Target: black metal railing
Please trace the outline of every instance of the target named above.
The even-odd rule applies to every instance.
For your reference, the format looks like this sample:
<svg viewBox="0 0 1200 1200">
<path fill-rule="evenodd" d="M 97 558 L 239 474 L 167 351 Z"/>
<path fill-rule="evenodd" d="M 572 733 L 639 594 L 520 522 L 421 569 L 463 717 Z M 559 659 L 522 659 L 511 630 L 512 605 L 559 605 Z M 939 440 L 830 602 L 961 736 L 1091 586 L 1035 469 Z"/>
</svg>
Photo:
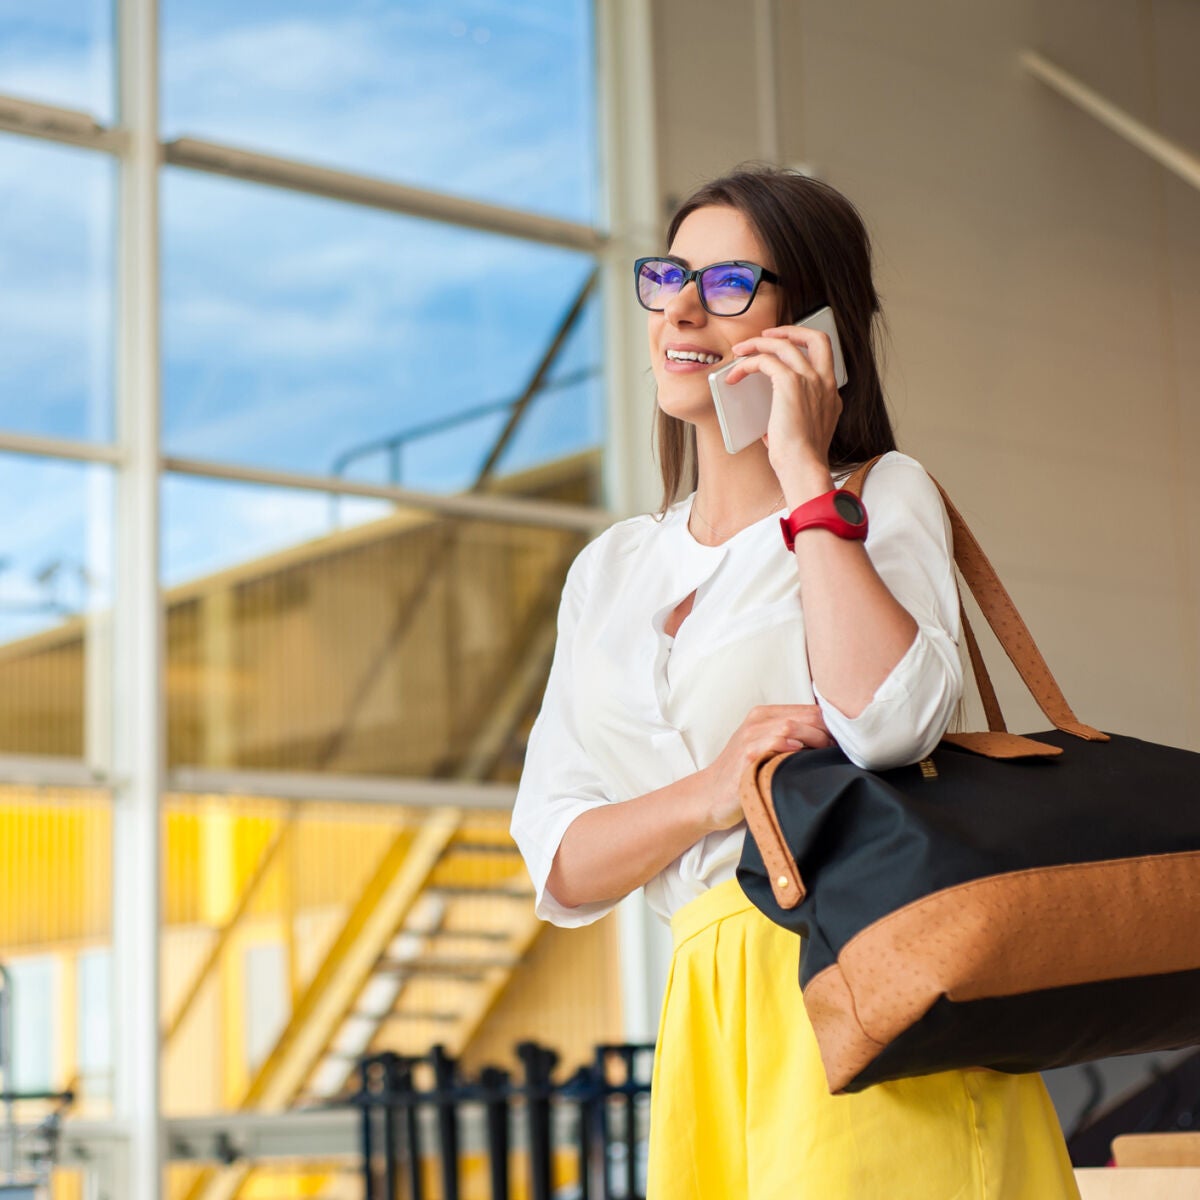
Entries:
<svg viewBox="0 0 1200 1200">
<path fill-rule="evenodd" d="M 465 1166 L 485 1164 L 490 1200 L 510 1200 L 512 1179 L 524 1172 L 528 1184 L 518 1190 L 535 1200 L 569 1196 L 576 1200 L 644 1200 L 645 1148 L 653 1045 L 630 1044 L 597 1046 L 593 1062 L 560 1083 L 552 1078 L 559 1061 L 557 1052 L 530 1041 L 517 1046 L 522 1079 L 496 1067 L 483 1068 L 472 1081 L 461 1077 L 458 1064 L 439 1046 L 420 1059 L 382 1052 L 361 1061 L 360 1088 L 347 1102 L 360 1110 L 365 1200 L 461 1200 Z M 555 1173 L 568 1177 L 556 1190 Z"/>
</svg>

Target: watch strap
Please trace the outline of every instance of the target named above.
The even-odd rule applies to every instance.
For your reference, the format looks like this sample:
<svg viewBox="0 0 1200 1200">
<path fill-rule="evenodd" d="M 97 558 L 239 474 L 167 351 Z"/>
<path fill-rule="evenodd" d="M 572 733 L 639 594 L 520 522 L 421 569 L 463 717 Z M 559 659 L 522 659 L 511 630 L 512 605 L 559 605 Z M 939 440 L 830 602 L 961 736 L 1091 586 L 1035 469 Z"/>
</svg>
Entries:
<svg viewBox="0 0 1200 1200">
<path fill-rule="evenodd" d="M 848 489 L 835 488 L 814 498 L 799 506 L 780 520 L 785 547 L 793 553 L 795 536 L 805 528 L 823 528 L 846 540 L 861 540 L 867 536 L 868 524 L 866 511 L 856 493 Z M 837 497 L 844 494 L 853 497 L 855 504 L 861 509 L 863 516 L 861 523 L 850 522 L 837 511 L 835 502 Z"/>
</svg>

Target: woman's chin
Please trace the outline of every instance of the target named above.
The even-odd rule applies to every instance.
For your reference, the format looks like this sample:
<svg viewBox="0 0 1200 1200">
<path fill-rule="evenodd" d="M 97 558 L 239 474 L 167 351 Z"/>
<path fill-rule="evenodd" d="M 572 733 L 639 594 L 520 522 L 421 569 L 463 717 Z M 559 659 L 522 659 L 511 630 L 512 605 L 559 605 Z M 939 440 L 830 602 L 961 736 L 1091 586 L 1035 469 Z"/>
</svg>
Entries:
<svg viewBox="0 0 1200 1200">
<path fill-rule="evenodd" d="M 669 416 L 694 424 L 715 416 L 711 392 L 706 377 L 684 381 L 669 378 L 659 382 L 657 390 L 658 408 Z"/>
</svg>

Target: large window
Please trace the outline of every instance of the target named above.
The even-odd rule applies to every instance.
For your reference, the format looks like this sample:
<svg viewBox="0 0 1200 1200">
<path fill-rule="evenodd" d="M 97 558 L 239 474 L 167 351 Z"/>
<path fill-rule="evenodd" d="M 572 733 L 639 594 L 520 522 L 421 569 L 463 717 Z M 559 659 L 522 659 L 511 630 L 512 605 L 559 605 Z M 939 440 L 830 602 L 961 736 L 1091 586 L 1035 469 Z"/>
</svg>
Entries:
<svg viewBox="0 0 1200 1200">
<path fill-rule="evenodd" d="M 164 435 L 168 453 L 401 484 L 426 490 L 451 491 L 473 486 L 595 268 L 584 253 L 171 169 L 163 177 Z M 524 463 L 556 458 L 597 445 L 600 350 L 596 322 L 581 315 L 569 324 L 570 342 L 553 357 L 551 373 L 523 413 L 520 446 L 509 437 L 499 450 L 518 453 Z"/>
<path fill-rule="evenodd" d="M 101 1117 L 110 1111 L 113 1077 L 110 992 L 111 950 L 111 823 L 108 797 L 85 789 L 34 788 L 0 785 L 0 960 L 6 968 L 12 993 L 12 1085 L 20 1093 L 75 1091 L 75 1113 Z"/>
<path fill-rule="evenodd" d="M 346 1084 L 350 1056 L 368 1046 L 414 1048 L 444 1034 L 466 1053 L 538 932 L 505 814 L 551 657 L 557 599 L 570 561 L 601 523 L 602 323 L 593 18 L 590 0 L 268 0 L 17 0 L 0 7 L 0 489 L 10 502 L 0 550 L 0 948 L 14 997 L 17 1089 L 74 1092 L 76 1114 L 112 1116 L 132 1145 L 130 1200 L 157 1191 L 160 1116 L 324 1100 Z M 206 1168 L 170 1189 L 197 1196 L 261 1194 Z M 606 941 L 597 936 L 589 969 L 604 977 Z M 590 1041 L 607 1030 L 573 1022 Z"/>
<path fill-rule="evenodd" d="M 107 0 L 8 0 L 0 10 L 0 91 L 40 103 L 91 112 L 101 123 L 110 124 L 115 117 L 113 58 L 113 11 Z"/>
<path fill-rule="evenodd" d="M 111 468 L 43 457 L 0 454 L 0 494 L 19 505 L 24 518 L 5 521 L 0 529 L 0 754 L 77 759 L 99 766 L 108 760 L 107 733 L 111 708 L 109 663 L 111 656 L 110 620 L 114 567 L 112 555 L 113 515 Z"/>
<path fill-rule="evenodd" d="M 583 222 L 593 221 L 598 211 L 591 5 L 583 0 L 440 0 L 436 3 L 364 0 L 263 0 L 250 6 L 229 0 L 163 0 L 163 127 L 166 138 L 188 136 L 221 142 Z"/>
<path fill-rule="evenodd" d="M 107 440 L 113 434 L 113 209 L 115 165 L 107 155 L 0 134 L 0 426 L 7 430 L 69 438 Z"/>
</svg>

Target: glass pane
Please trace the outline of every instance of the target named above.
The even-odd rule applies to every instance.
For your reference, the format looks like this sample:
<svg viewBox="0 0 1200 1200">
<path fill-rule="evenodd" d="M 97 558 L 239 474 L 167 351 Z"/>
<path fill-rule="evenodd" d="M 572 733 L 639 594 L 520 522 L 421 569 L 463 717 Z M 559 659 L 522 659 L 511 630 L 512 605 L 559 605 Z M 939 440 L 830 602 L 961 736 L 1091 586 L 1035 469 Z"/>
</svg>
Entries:
<svg viewBox="0 0 1200 1200">
<path fill-rule="evenodd" d="M 111 0 L 7 0 L 0 8 L 0 92 L 47 104 L 87 111 L 104 124 L 112 124 L 114 111 L 113 40 L 113 8 Z"/>
<path fill-rule="evenodd" d="M 556 1046 L 567 1070 L 591 1059 L 595 1043 L 620 1037 L 620 999 L 616 988 L 614 922 L 610 919 L 556 940 L 552 932 L 529 951 L 543 928 L 532 911 L 532 887 L 510 836 L 506 811 L 407 809 L 395 805 L 278 800 L 251 796 L 171 797 L 164 812 L 164 923 L 162 939 L 165 1110 L 171 1116 L 229 1110 L 266 1097 L 272 1107 L 313 1104 L 346 1094 L 361 1054 L 387 1050 L 421 1056 L 440 1043 L 472 1073 L 491 1061 L 512 1065 L 516 1042 L 533 1037 Z"/>
<path fill-rule="evenodd" d="M 163 128 L 167 138 L 191 135 L 496 203 L 591 223 L 596 215 L 597 155 L 592 7 L 588 0 L 451 0 L 419 5 L 396 0 L 273 0 L 243 6 L 199 0 L 163 0 Z"/>
<path fill-rule="evenodd" d="M 18 1093 L 75 1091 L 77 1097 L 68 1110 L 71 1116 L 105 1116 L 110 1106 L 113 1067 L 111 1050 L 114 1034 L 108 993 L 110 984 L 107 966 L 97 972 L 96 963 L 107 963 L 111 946 L 111 824 L 108 797 L 99 792 L 0 785 L 0 961 L 7 970 L 12 999 L 14 1080 Z M 52 1101 L 30 1100 L 19 1104 L 21 1121 L 35 1121 L 61 1105 Z"/>
<path fill-rule="evenodd" d="M 164 185 L 165 248 L 164 263 L 165 440 L 170 453 L 449 491 L 472 486 L 494 450 L 514 404 L 525 393 L 594 269 L 593 260 L 584 254 L 170 170 Z M 597 443 L 600 345 L 597 316 L 585 311 L 550 364 L 550 379 L 590 372 L 571 404 L 556 390 L 534 395 L 517 428 L 523 465 Z"/>
<path fill-rule="evenodd" d="M 0 753 L 86 758 L 99 764 L 107 761 L 106 717 L 111 707 L 108 695 L 108 616 L 113 576 L 112 551 L 113 478 L 109 467 L 0 454 L 0 495 L 20 498 L 22 519 L 5 521 L 0 529 Z"/>
<path fill-rule="evenodd" d="M 0 134 L 0 352 L 0 430 L 78 439 L 109 440 L 113 435 L 112 341 L 113 221 L 115 165 L 107 156 Z"/>
<path fill-rule="evenodd" d="M 168 655 L 168 755 L 173 764 L 427 776 L 514 778 L 522 759 L 526 724 L 540 699 L 564 573 L 586 537 L 577 532 L 456 518 L 218 481 L 169 476 L 163 493 Z"/>
<path fill-rule="evenodd" d="M 599 503 L 600 448 L 605 438 L 603 379 L 601 371 L 602 351 L 601 302 L 596 295 L 589 299 L 557 357 L 543 388 L 537 393 L 497 463 L 497 475 L 510 483 L 506 490 L 590 503 Z M 565 468 L 572 477 L 579 478 L 579 455 L 591 456 L 591 478 L 598 483 L 591 491 L 576 495 L 565 494 L 549 485 L 551 477 Z"/>
</svg>

